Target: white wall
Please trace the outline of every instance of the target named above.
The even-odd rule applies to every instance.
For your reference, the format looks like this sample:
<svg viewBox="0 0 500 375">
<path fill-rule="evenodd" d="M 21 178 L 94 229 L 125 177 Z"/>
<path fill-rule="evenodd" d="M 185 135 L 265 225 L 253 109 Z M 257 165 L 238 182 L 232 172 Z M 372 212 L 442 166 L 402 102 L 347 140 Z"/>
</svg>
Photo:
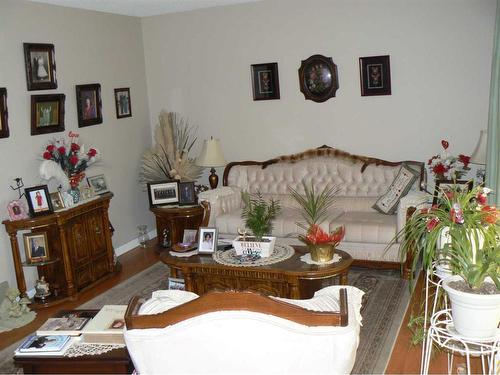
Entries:
<svg viewBox="0 0 500 375">
<path fill-rule="evenodd" d="M 7 87 L 8 95 L 10 138 L 0 139 L 0 215 L 4 218 L 8 217 L 6 208 L 9 201 L 18 197 L 9 187 L 15 177 L 22 177 L 26 186 L 32 186 L 41 182 L 38 173 L 41 151 L 51 138 L 66 136 L 70 130 L 79 133 L 83 142 L 99 148 L 103 155 L 102 161 L 86 170 L 88 175 L 104 173 L 111 189 L 115 195 L 111 202 L 110 219 L 116 230 L 113 239 L 115 248 L 135 238 L 137 234 L 136 224 L 148 224 L 152 229 L 153 215 L 149 213 L 147 198 L 137 183 L 141 152 L 151 144 L 141 26 L 139 18 L 135 18 L 32 3 L 18 0 L 0 0 L 0 49 L 2 53 L 0 60 L 0 87 Z M 27 91 L 23 51 L 23 42 L 52 43 L 55 47 L 58 86 L 57 90 Z M 30 94 L 66 93 L 66 132 L 34 136 L 30 136 Z M 76 106 L 75 84 L 101 83 L 104 122 L 102 124 L 78 129 Z M 0 232 L 0 280 L 8 280 L 12 286 L 16 285 L 10 245 L 7 234 L 3 228 Z M 132 117 L 118 120 L 115 115 L 114 88 L 131 87 Z M 33 281 L 34 276 L 32 271 L 28 277 Z"/>
<path fill-rule="evenodd" d="M 487 127 L 489 85 L 496 0 L 440 0 L 273 0 L 242 5 L 208 9 L 142 19 L 149 102 L 152 121 L 161 108 L 178 111 L 200 126 L 200 139 L 212 135 L 220 138 L 227 160 L 264 159 L 326 144 L 351 152 L 392 160 L 416 159 L 425 160 L 440 151 L 440 139 L 449 139 L 451 152 L 469 154 L 473 151 L 481 130 Z M 330 55 L 338 67 L 340 89 L 336 97 L 323 103 L 307 102 L 299 90 L 298 71 L 301 61 L 314 54 Z M 360 97 L 358 57 L 390 54 L 392 85 L 392 96 Z M 252 100 L 250 64 L 278 61 L 281 99 L 256 102 Z"/>
</svg>

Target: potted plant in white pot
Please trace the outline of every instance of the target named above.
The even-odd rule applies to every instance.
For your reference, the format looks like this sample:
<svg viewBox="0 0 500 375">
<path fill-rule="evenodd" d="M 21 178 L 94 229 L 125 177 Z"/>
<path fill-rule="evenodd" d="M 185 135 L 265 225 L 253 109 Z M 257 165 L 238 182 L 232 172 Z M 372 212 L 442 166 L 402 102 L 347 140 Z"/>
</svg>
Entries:
<svg viewBox="0 0 500 375">
<path fill-rule="evenodd" d="M 335 249 L 344 236 L 345 230 L 343 226 L 338 227 L 333 231 L 329 233 L 319 226 L 330 217 L 329 209 L 333 206 L 338 189 L 338 186 L 326 186 L 319 194 L 312 183 L 308 185 L 302 180 L 304 195 L 297 190 L 289 188 L 291 197 L 297 202 L 301 210 L 301 215 L 304 221 L 302 222 L 297 222 L 297 225 L 306 231 L 306 235 L 299 235 L 298 239 L 307 245 L 310 251 L 312 260 L 321 263 L 330 262 L 333 258 Z"/>
<path fill-rule="evenodd" d="M 245 231 L 239 231 L 241 235 L 232 242 L 237 255 L 259 255 L 262 257 L 267 257 L 271 255 L 277 238 L 270 236 L 272 229 L 274 220 L 279 213 L 281 209 L 279 201 L 272 199 L 266 201 L 260 191 L 253 195 L 243 191 L 242 198 L 244 205 L 242 212 L 242 217 L 245 222 L 245 227 L 250 230 L 253 236 L 247 236 Z"/>
<path fill-rule="evenodd" d="M 418 211 L 410 218 L 400 233 L 402 256 L 413 256 L 412 271 L 416 269 L 420 255 L 422 255 L 424 269 L 429 272 L 435 262 L 448 264 L 452 274 L 443 281 L 443 287 L 450 297 L 455 328 L 462 335 L 476 338 L 494 336 L 500 317 L 500 258 L 499 247 L 500 235 L 499 210 L 486 204 L 486 199 L 489 189 L 479 186 L 469 191 L 464 191 L 457 188 L 441 192 L 438 204 L 431 208 Z M 464 298 L 470 296 L 473 301 L 473 313 L 464 318 L 462 314 L 465 307 Z"/>
</svg>

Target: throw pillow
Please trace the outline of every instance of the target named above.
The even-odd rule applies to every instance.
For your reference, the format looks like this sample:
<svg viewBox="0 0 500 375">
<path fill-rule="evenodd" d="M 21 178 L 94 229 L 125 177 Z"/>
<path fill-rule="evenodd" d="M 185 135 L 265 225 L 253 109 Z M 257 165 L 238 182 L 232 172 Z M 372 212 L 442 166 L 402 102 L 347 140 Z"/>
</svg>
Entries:
<svg viewBox="0 0 500 375">
<path fill-rule="evenodd" d="M 400 170 L 386 192 L 376 201 L 372 208 L 384 214 L 394 214 L 401 198 L 407 194 L 415 180 L 419 177 L 419 173 L 410 167 L 405 163 L 403 163 Z"/>
</svg>

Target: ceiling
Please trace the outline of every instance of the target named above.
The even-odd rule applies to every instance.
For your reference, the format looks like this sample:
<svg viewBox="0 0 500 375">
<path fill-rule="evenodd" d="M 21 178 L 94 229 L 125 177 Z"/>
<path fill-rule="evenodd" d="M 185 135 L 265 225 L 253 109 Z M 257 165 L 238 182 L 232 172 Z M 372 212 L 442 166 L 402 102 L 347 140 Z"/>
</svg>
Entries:
<svg viewBox="0 0 500 375">
<path fill-rule="evenodd" d="M 263 0 L 29 0 L 35 2 L 84 9 L 104 12 L 124 15 L 141 17 L 157 15 L 168 13 L 182 12 L 197 9 L 227 5 L 231 5 L 259 1 Z"/>
</svg>

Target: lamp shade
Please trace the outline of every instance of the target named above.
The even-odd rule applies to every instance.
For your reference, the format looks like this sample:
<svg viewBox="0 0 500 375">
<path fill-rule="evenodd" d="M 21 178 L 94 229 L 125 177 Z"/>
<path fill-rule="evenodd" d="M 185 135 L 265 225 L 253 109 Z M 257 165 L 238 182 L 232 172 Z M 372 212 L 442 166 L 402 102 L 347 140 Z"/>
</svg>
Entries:
<svg viewBox="0 0 500 375">
<path fill-rule="evenodd" d="M 219 139 L 212 138 L 204 141 L 203 147 L 201 152 L 199 156 L 196 161 L 196 165 L 204 167 L 220 167 L 226 165 L 226 161 L 223 155 L 220 144 Z"/>
<path fill-rule="evenodd" d="M 480 136 L 477 144 L 476 147 L 471 156 L 470 162 L 476 164 L 482 164 L 482 165 L 486 164 L 487 139 L 487 131 L 485 130 L 481 130 L 480 132 Z"/>
</svg>

